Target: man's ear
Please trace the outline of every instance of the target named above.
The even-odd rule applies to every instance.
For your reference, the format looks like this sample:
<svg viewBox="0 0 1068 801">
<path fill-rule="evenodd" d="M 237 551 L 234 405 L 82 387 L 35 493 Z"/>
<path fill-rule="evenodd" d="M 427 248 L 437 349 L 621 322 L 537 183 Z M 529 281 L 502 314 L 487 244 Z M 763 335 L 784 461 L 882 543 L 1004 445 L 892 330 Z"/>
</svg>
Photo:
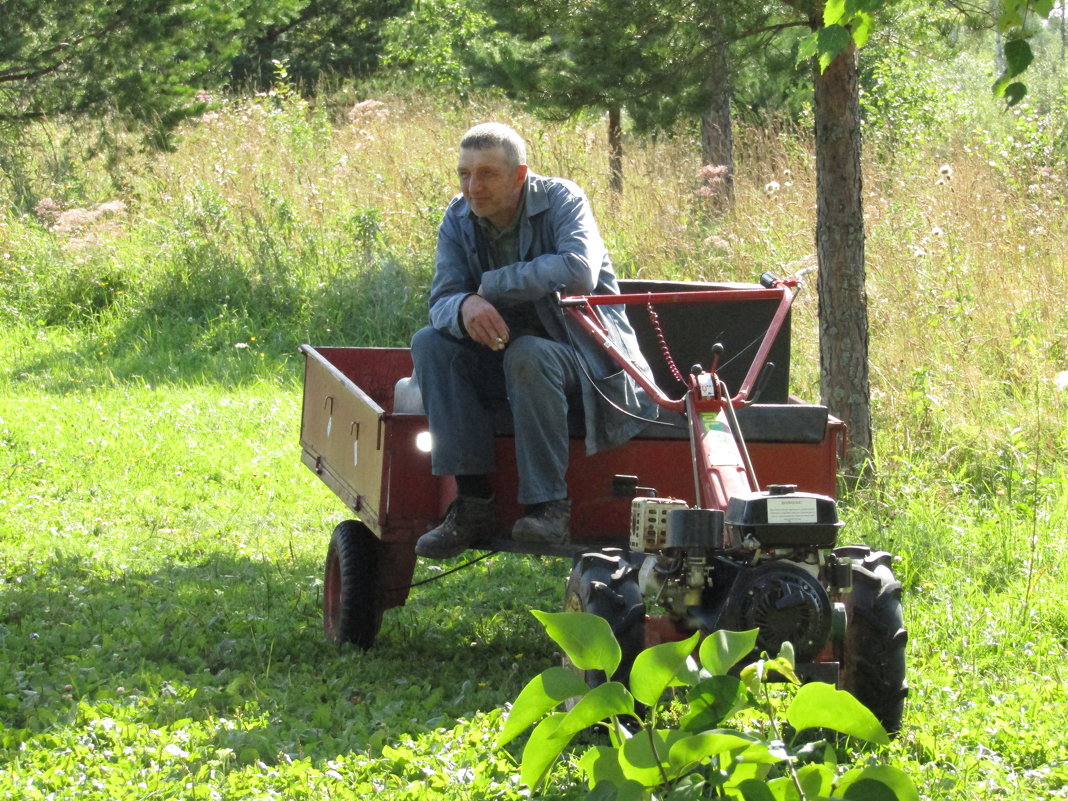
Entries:
<svg viewBox="0 0 1068 801">
<path fill-rule="evenodd" d="M 516 183 L 518 184 L 524 181 L 527 176 L 528 170 L 528 165 L 524 164 L 518 165 L 516 176 Z"/>
</svg>

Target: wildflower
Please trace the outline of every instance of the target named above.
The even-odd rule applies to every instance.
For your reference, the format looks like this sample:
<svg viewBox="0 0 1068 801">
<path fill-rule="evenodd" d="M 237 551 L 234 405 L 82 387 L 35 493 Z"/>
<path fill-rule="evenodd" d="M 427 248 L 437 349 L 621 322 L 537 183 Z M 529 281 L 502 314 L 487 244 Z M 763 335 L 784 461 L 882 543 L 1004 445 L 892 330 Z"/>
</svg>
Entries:
<svg viewBox="0 0 1068 801">
<path fill-rule="evenodd" d="M 778 193 L 781 187 L 780 182 L 773 180 L 767 183 L 764 188 L 765 194 L 769 197 L 771 197 Z"/>
<path fill-rule="evenodd" d="M 93 210 L 74 208 L 59 213 L 51 229 L 58 233 L 67 233 L 79 231 L 88 227 L 98 219 L 100 215 Z"/>
<path fill-rule="evenodd" d="M 164 747 L 163 752 L 169 756 L 178 759 L 187 759 L 190 755 L 190 753 L 176 744 L 172 743 Z"/>
<path fill-rule="evenodd" d="M 1055 386 L 1060 390 L 1068 392 L 1068 370 L 1063 370 L 1057 374 L 1057 375 L 1054 379 Z"/>
<path fill-rule="evenodd" d="M 710 183 L 714 183 L 722 181 L 729 172 L 729 168 L 725 165 L 715 165 L 709 164 L 702 167 L 699 172 L 699 176 Z"/>
<path fill-rule="evenodd" d="M 350 110 L 347 115 L 350 122 L 354 122 L 360 119 L 365 119 L 380 120 L 389 117 L 389 111 L 385 103 L 372 99 L 368 99 L 356 103 Z"/>
<path fill-rule="evenodd" d="M 54 224 L 62 210 L 61 206 L 51 198 L 46 197 L 39 200 L 34 208 L 34 212 L 41 221 L 50 226 Z"/>
<path fill-rule="evenodd" d="M 709 164 L 702 167 L 698 172 L 698 176 L 703 179 L 704 183 L 696 192 L 702 197 L 713 198 L 720 194 L 722 186 L 729 172 L 729 168 L 725 165 L 715 165 Z"/>
<path fill-rule="evenodd" d="M 953 176 L 953 169 L 951 165 L 947 164 L 940 165 L 939 172 L 940 176 L 943 181 L 947 182 L 951 180 Z"/>
<path fill-rule="evenodd" d="M 109 216 L 123 214 L 126 212 L 127 208 L 124 202 L 120 200 L 115 200 L 102 203 L 95 210 L 102 216 Z"/>
</svg>

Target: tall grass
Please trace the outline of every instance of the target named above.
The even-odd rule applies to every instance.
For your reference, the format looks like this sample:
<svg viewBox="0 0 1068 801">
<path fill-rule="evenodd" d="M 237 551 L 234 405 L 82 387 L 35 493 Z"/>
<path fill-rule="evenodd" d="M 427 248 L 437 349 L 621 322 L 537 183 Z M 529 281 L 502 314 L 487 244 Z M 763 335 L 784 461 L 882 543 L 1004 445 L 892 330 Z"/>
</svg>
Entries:
<svg viewBox="0 0 1068 801">
<path fill-rule="evenodd" d="M 307 786 L 332 787 L 331 769 L 357 794 L 372 791 L 368 771 L 431 770 L 409 741 L 404 759 L 384 750 L 439 725 L 414 699 L 437 694 L 446 715 L 460 717 L 504 703 L 537 663 L 478 674 L 507 651 L 552 658 L 521 613 L 523 605 L 553 605 L 552 570 L 505 557 L 505 571 L 458 584 L 386 615 L 386 656 L 330 655 L 318 644 L 315 577 L 329 520 L 343 512 L 298 466 L 295 447 L 300 371 L 297 344 L 403 345 L 422 322 L 440 211 L 455 189 L 455 142 L 471 122 L 500 118 L 527 135 L 534 170 L 573 177 L 589 192 L 621 276 L 749 281 L 765 270 L 789 273 L 814 262 L 815 159 L 804 129 L 737 131 L 736 211 L 719 216 L 701 193 L 700 161 L 687 131 L 656 140 L 627 140 L 625 194 L 609 191 L 603 121 L 591 117 L 549 124 L 490 97 L 456 108 L 432 96 L 384 94 L 353 108 L 309 104 L 288 93 L 250 99 L 220 99 L 217 109 L 187 128 L 173 153 L 143 153 L 120 133 L 54 125 L 34 129 L 5 155 L 0 220 L 0 427 L 4 444 L 0 639 L 9 637 L 3 669 L 23 682 L 0 718 L 9 729 L 53 729 L 59 750 L 81 737 L 106 739 L 94 720 L 121 706 L 205 721 L 240 710 L 256 719 L 243 734 L 185 734 L 220 749 L 213 769 L 225 797 L 242 797 L 235 775 L 266 793 L 271 779 L 254 768 L 261 751 L 309 759 Z M 1068 265 L 1063 94 L 1048 90 L 1048 114 L 1030 108 L 1007 116 L 967 94 L 909 112 L 919 121 L 908 138 L 871 118 L 864 166 L 876 477 L 847 496 L 847 536 L 900 554 L 897 572 L 906 588 L 912 700 L 895 756 L 933 798 L 1056 797 L 1068 782 L 1068 760 L 1057 717 L 1067 701 L 1061 668 L 1068 636 L 1065 530 L 1068 526 Z M 128 592 L 134 656 L 79 661 L 74 629 L 99 626 Z M 793 390 L 807 399 L 819 395 L 815 292 L 807 289 L 795 306 Z M 81 593 L 84 602 L 58 637 L 69 655 L 59 684 L 32 667 L 42 652 L 29 639 Z M 323 691 L 353 693 L 294 724 L 307 708 L 305 658 L 347 678 Z M 235 622 L 232 637 L 210 619 L 187 622 L 155 585 L 177 581 L 200 616 L 216 601 Z M 404 685 L 412 648 L 428 660 L 473 647 L 476 661 L 441 678 L 423 671 Z M 446 757 L 470 753 L 491 723 L 483 721 L 423 744 Z M 189 677 L 209 668 L 213 677 L 186 681 L 209 702 L 181 705 L 163 689 L 176 660 Z M 158 661 L 148 653 L 161 621 L 198 645 L 195 658 L 176 641 Z M 261 709 L 242 708 L 236 672 L 263 677 L 253 694 Z M 50 753 L 40 740 L 20 764 L 37 770 Z M 110 676 L 79 691 L 78 670 Z M 377 699 L 373 715 L 353 699 L 366 691 Z M 139 687 L 134 702 L 115 693 L 119 682 Z M 273 716 L 286 722 L 277 738 L 266 734 Z M 328 733 L 338 720 L 352 723 L 344 735 Z M 329 768 L 330 749 L 350 754 Z M 504 767 L 485 782 L 508 782 Z"/>
</svg>

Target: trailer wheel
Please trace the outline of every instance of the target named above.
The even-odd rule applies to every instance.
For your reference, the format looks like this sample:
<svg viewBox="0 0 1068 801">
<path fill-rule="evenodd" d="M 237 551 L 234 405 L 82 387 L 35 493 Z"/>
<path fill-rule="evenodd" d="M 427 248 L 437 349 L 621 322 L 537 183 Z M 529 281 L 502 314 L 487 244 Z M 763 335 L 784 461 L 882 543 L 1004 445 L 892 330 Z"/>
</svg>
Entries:
<svg viewBox="0 0 1068 801">
<path fill-rule="evenodd" d="M 853 590 L 845 596 L 847 624 L 844 640 L 840 685 L 871 710 L 889 733 L 900 731 L 907 692 L 905 648 L 907 641 L 907 632 L 904 624 L 901 599 L 901 585 L 892 575 L 890 554 L 865 548 L 850 547 L 836 550 L 836 554 L 862 560 L 852 564 Z"/>
<path fill-rule="evenodd" d="M 323 625 L 325 638 L 337 644 L 351 642 L 365 649 L 371 646 L 380 628 L 384 609 L 379 592 L 379 541 L 365 525 L 356 520 L 345 520 L 334 529 L 326 557 L 324 581 L 324 605 Z"/>
<path fill-rule="evenodd" d="M 621 663 L 611 679 L 627 684 L 633 662 L 645 645 L 645 625 L 646 609 L 637 580 L 637 570 L 623 559 L 620 549 L 606 549 L 599 552 L 586 553 L 577 558 L 567 581 L 564 606 L 566 611 L 582 611 L 598 615 L 607 620 L 620 645 L 622 653 Z M 592 688 L 606 682 L 604 671 L 583 671 L 583 677 Z"/>
</svg>

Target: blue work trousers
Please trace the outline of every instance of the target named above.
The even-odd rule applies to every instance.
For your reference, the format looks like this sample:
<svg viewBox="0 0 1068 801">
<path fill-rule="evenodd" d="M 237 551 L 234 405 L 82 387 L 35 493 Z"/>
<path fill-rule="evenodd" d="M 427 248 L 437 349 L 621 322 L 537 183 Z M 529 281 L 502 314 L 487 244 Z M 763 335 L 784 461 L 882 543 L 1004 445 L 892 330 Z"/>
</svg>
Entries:
<svg viewBox="0 0 1068 801">
<path fill-rule="evenodd" d="M 509 407 L 513 421 L 518 478 L 518 503 L 533 504 L 567 497 L 566 474 L 569 448 L 568 415 L 569 402 L 581 404 L 581 369 L 574 348 L 547 338 L 529 335 L 516 337 L 503 351 L 493 351 L 470 340 L 460 339 L 429 326 L 418 331 L 411 342 L 414 370 L 428 418 L 431 440 L 432 470 L 435 475 L 488 475 L 495 470 L 494 411 Z"/>
</svg>

